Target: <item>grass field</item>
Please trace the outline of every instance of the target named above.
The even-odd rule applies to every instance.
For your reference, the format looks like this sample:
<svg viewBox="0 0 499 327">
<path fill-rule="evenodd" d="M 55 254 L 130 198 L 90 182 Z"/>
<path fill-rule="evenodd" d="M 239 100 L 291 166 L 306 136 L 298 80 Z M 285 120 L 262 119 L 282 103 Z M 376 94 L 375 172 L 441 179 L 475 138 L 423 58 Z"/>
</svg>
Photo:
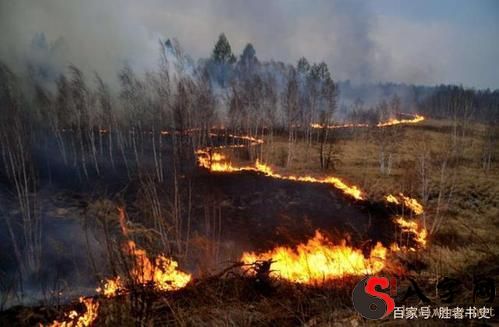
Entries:
<svg viewBox="0 0 499 327">
<path fill-rule="evenodd" d="M 288 146 L 287 137 L 279 136 L 266 140 L 261 149 L 263 160 L 279 173 L 290 175 L 335 176 L 360 187 L 371 201 L 380 201 L 384 195 L 402 192 L 424 203 L 425 213 L 417 219 L 431 232 L 426 248 L 413 253 L 402 253 L 393 262 L 403 264 L 407 274 L 415 279 L 428 297 L 438 303 L 438 297 L 435 282 L 445 276 L 469 282 L 478 276 L 496 278 L 499 274 L 499 246 L 497 239 L 499 228 L 499 167 L 495 162 L 489 171 L 482 170 L 481 159 L 484 125 L 469 125 L 464 136 L 454 139 L 452 121 L 427 120 L 417 125 L 392 127 L 385 129 L 354 129 L 335 132 L 331 149 L 334 157 L 334 166 L 327 170 L 320 170 L 319 152 L 320 144 L 314 141 L 310 145 L 300 140 L 292 146 L 292 160 L 287 168 Z M 198 279 L 176 292 L 160 292 L 142 285 L 112 298 L 98 298 L 99 312 L 96 324 L 109 326 L 156 325 L 204 326 L 275 326 L 337 326 L 370 324 L 352 308 L 351 290 L 359 278 L 348 277 L 328 282 L 320 286 L 290 283 L 284 280 L 262 279 L 240 273 L 237 266 L 222 273 Z M 0 316 L 0 323 L 15 320 L 24 325 L 40 322 L 48 323 L 56 319 L 65 319 L 64 313 L 70 309 L 83 310 L 81 306 L 74 305 L 51 308 L 18 307 Z M 472 296 L 468 284 L 466 290 L 457 300 L 468 304 Z M 386 167 L 382 174 L 380 167 L 380 150 L 383 145 L 385 150 Z M 390 274 L 393 268 L 387 266 L 383 273 Z M 440 321 L 432 320 L 429 324 L 441 325 Z M 389 324 L 397 322 L 384 321 Z"/>
<path fill-rule="evenodd" d="M 320 171 L 319 145 L 299 142 L 294 148 L 290 167 L 282 167 L 283 157 L 287 155 L 287 139 L 274 138 L 274 145 L 267 144 L 264 153 L 268 154 L 269 162 L 287 173 L 329 175 L 341 177 L 353 184 L 358 185 L 374 199 L 379 198 L 384 194 L 403 192 L 421 201 L 425 206 L 424 222 L 431 233 L 429 247 L 421 259 L 428 264 L 426 273 L 436 276 L 449 275 L 467 275 L 479 270 L 483 272 L 488 270 L 496 277 L 499 272 L 499 243 L 496 238 L 499 233 L 499 169 L 496 163 L 487 173 L 481 167 L 484 126 L 479 124 L 470 125 L 467 129 L 465 135 L 458 140 L 458 154 L 451 155 L 453 122 L 438 120 L 427 120 L 417 125 L 397 127 L 389 136 L 393 138 L 387 146 L 389 150 L 384 154 L 391 153 L 391 172 L 382 174 L 380 170 L 380 145 L 375 134 L 380 130 L 346 130 L 336 133 L 333 148 L 337 161 L 334 168 L 327 171 Z M 499 149 L 495 149 L 497 158 Z"/>
</svg>

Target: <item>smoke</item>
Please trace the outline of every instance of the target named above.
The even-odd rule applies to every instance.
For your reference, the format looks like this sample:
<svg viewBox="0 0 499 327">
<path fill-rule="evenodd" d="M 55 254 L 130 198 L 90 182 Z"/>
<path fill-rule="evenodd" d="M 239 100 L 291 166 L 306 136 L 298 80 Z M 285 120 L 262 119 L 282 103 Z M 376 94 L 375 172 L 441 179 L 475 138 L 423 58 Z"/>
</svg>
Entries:
<svg viewBox="0 0 499 327">
<path fill-rule="evenodd" d="M 490 31 L 497 28 L 497 22 L 486 25 L 457 26 L 444 20 L 425 21 L 414 17 L 380 15 L 379 8 L 382 4 L 353 0 L 317 0 L 313 1 L 265 0 L 246 1 L 242 0 L 147 0 L 143 1 L 113 0 L 64 1 L 60 0 L 0 0 L 0 27 L 2 31 L 0 46 L 0 59 L 11 65 L 23 66 L 27 60 L 37 63 L 48 62 L 56 72 L 72 62 L 86 71 L 98 71 L 109 82 L 116 81 L 116 73 L 126 62 L 139 71 L 156 68 L 159 56 L 158 39 L 177 38 L 188 54 L 197 59 L 208 57 L 219 34 L 225 32 L 236 54 L 240 53 L 247 42 L 253 42 L 260 60 L 274 60 L 295 63 L 303 55 L 313 62 L 326 61 L 335 79 L 362 82 L 390 81 L 423 84 L 454 83 L 478 87 L 497 87 L 499 72 L 494 60 L 499 54 L 499 47 L 490 40 Z M 48 51 L 33 50 L 32 41 L 40 32 L 45 34 Z"/>
<path fill-rule="evenodd" d="M 232 1 L 215 0 L 205 1 L 187 0 L 182 2 L 166 0 L 151 6 L 142 6 L 136 10 L 142 18 L 146 20 L 151 28 L 177 37 L 189 53 L 198 58 L 209 56 L 215 42 L 220 32 L 225 32 L 231 43 L 233 50 L 236 54 L 241 53 L 246 43 L 251 42 L 255 47 L 259 59 L 282 61 L 295 64 L 300 57 L 304 56 L 312 62 L 324 61 L 329 64 L 336 78 L 367 81 L 372 79 L 371 66 L 373 59 L 374 45 L 370 39 L 369 32 L 375 19 L 366 5 L 358 1 L 331 1 L 321 0 L 311 3 L 284 0 L 270 1 L 261 0 L 251 1 L 238 0 Z"/>
<path fill-rule="evenodd" d="M 19 70 L 27 63 L 44 64 L 58 71 L 73 63 L 88 72 L 96 71 L 107 79 L 114 79 L 118 71 L 126 62 L 140 69 L 152 69 L 157 62 L 159 47 L 158 41 L 159 35 L 146 29 L 129 10 L 129 5 L 120 1 L 111 0 L 107 1 L 91 0 L 82 2 L 78 1 L 46 0 L 37 1 L 17 0 L 1 0 L 0 5 L 0 27 L 2 31 L 0 58 Z"/>
</svg>

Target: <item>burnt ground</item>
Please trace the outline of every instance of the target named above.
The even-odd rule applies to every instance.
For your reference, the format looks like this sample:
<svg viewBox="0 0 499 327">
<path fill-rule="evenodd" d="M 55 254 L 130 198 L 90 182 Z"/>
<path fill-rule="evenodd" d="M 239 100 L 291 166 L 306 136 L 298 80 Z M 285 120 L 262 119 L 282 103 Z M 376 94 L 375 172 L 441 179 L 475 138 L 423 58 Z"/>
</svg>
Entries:
<svg viewBox="0 0 499 327">
<path fill-rule="evenodd" d="M 221 173 L 211 174 L 200 168 L 187 168 L 185 174 L 192 183 L 193 191 L 192 228 L 191 235 L 194 243 L 187 259 L 179 259 L 182 268 L 196 275 L 218 271 L 238 259 L 243 251 L 265 251 L 279 245 L 293 246 L 306 240 L 314 235 L 315 230 L 319 229 L 335 242 L 346 239 L 348 243 L 361 248 L 366 252 L 378 241 L 388 245 L 394 241 L 396 228 L 391 217 L 401 208 L 391 207 L 377 202 L 353 200 L 329 185 L 289 181 L 270 178 L 258 173 L 246 172 L 227 174 Z M 92 263 L 88 253 L 93 252 L 93 264 L 99 266 L 101 276 L 109 276 L 102 233 L 96 232 L 87 226 L 89 219 L 88 207 L 94 202 L 104 199 L 117 203 L 125 203 L 130 219 L 135 223 L 147 224 L 147 218 L 141 215 L 136 199 L 140 184 L 133 175 L 130 183 L 126 167 L 122 164 L 101 167 L 101 175 L 97 176 L 91 171 L 90 179 L 82 176 L 81 170 L 66 167 L 56 158 L 39 174 L 42 187 L 40 192 L 43 220 L 43 260 L 42 275 L 29 282 L 27 292 L 41 286 L 49 299 L 52 290 L 63 289 L 69 300 L 76 298 L 76 294 L 91 295 L 100 278 L 92 273 Z M 16 280 L 17 274 L 10 242 L 0 243 L 0 271 L 5 281 Z M 14 219 L 17 214 L 8 183 L 2 182 L 2 215 L 9 215 Z M 18 307 L 0 314 L 5 321 L 10 321 L 9 314 L 30 308 Z M 2 228 L 0 235 L 1 240 L 8 240 L 7 232 Z M 168 185 L 158 185 L 166 190 L 161 195 L 168 195 Z M 115 232 L 120 234 L 119 225 L 115 224 Z M 23 300 L 24 306 L 36 303 Z M 214 248 L 213 243 L 219 249 L 214 251 L 206 248 Z M 45 305 L 46 298 L 40 298 Z"/>
<path fill-rule="evenodd" d="M 393 242 L 396 235 L 392 217 L 397 208 L 390 208 L 381 203 L 354 200 L 328 185 L 287 181 L 270 178 L 258 173 L 248 172 L 229 174 L 212 174 L 200 169 L 192 176 L 193 192 L 193 202 L 191 240 L 193 244 L 188 258 L 180 258 L 181 266 L 196 275 L 205 275 L 217 271 L 238 260 L 244 251 L 265 251 L 279 245 L 293 246 L 307 240 L 318 229 L 336 243 L 345 240 L 368 253 L 372 245 L 379 241 L 387 245 Z M 83 185 L 78 188 L 65 188 L 58 185 L 47 186 L 40 195 L 43 219 L 43 258 L 40 276 L 31 278 L 24 286 L 27 292 L 35 291 L 40 284 L 47 294 L 56 289 L 63 289 L 68 298 L 77 293 L 90 294 L 101 278 L 111 274 L 106 263 L 106 251 L 102 227 L 89 227 L 96 218 L 91 217 L 94 211 L 88 210 L 92 203 L 105 199 L 126 203 L 129 218 L 135 223 L 148 224 L 134 203 L 139 186 L 135 183 L 124 184 L 116 181 L 112 184 L 101 180 L 92 187 Z M 17 272 L 10 241 L 6 229 L 2 228 L 0 237 L 7 241 L 0 243 L 0 261 L 6 286 L 16 280 Z M 12 208 L 3 207 L 2 214 L 16 215 L 15 203 L 10 203 Z M 101 266 L 100 277 L 93 273 L 92 265 Z M 113 229 L 117 236 L 121 233 L 118 225 L 115 221 Z M 10 202 L 3 198 L 3 205 Z"/>
<path fill-rule="evenodd" d="M 356 245 L 364 245 L 381 241 L 385 246 L 393 242 L 396 229 L 391 218 L 397 208 L 390 208 L 381 203 L 351 199 L 330 185 L 299 182 L 270 178 L 258 173 L 248 172 L 227 174 L 202 174 L 196 180 L 196 184 L 200 189 L 200 194 L 205 194 L 203 200 L 219 204 L 222 212 L 222 238 L 226 240 L 236 240 L 245 250 L 267 250 L 278 244 L 292 245 L 304 241 L 313 235 L 316 228 L 327 233 L 335 240 L 347 239 Z"/>
</svg>

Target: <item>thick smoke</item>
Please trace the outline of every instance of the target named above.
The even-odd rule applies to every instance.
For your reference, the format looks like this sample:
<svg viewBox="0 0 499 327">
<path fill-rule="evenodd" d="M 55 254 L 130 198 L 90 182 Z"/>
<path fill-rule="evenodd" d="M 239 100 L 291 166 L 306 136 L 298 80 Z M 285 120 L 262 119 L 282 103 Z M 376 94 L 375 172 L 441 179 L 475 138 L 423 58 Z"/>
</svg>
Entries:
<svg viewBox="0 0 499 327">
<path fill-rule="evenodd" d="M 78 1 L 45 0 L 37 1 L 21 1 L 1 0 L 0 11 L 0 27 L 2 34 L 0 58 L 12 67 L 23 69 L 27 62 L 34 64 L 45 64 L 51 71 L 62 69 L 73 63 L 88 72 L 98 71 L 106 80 L 114 79 L 119 70 L 126 62 L 140 69 L 152 69 L 157 64 L 159 47 L 158 43 L 159 35 L 150 31 L 138 20 L 127 3 L 113 0 L 107 1 L 91 0 L 82 2 Z"/>
<path fill-rule="evenodd" d="M 326 61 L 336 80 L 350 80 L 363 83 L 368 82 L 389 81 L 422 84 L 452 83 L 475 87 L 498 87 L 499 66 L 492 64 L 499 55 L 499 47 L 489 39 L 492 31 L 498 29 L 498 23 L 485 22 L 481 25 L 473 24 L 460 26 L 444 19 L 427 21 L 410 16 L 380 14 L 379 8 L 390 4 L 341 0 L 294 1 L 282 0 L 269 1 L 221 0 L 147 0 L 143 1 L 113 0 L 64 1 L 60 0 L 0 0 L 0 27 L 3 35 L 0 44 L 0 59 L 11 65 L 16 62 L 22 68 L 27 60 L 37 63 L 48 61 L 51 71 L 63 68 L 72 62 L 87 71 L 98 71 L 109 82 L 115 81 L 116 72 L 126 62 L 141 70 L 153 69 L 158 63 L 158 39 L 176 37 L 191 56 L 196 59 L 208 57 L 216 39 L 221 31 L 226 33 L 236 53 L 240 53 L 247 42 L 253 42 L 260 60 L 278 60 L 294 64 L 303 55 L 313 62 Z M 39 37 L 43 33 L 48 50 L 33 49 L 33 39 Z M 497 10 L 497 5 L 491 5 L 490 10 Z M 432 8 L 428 3 L 426 12 Z"/>
</svg>

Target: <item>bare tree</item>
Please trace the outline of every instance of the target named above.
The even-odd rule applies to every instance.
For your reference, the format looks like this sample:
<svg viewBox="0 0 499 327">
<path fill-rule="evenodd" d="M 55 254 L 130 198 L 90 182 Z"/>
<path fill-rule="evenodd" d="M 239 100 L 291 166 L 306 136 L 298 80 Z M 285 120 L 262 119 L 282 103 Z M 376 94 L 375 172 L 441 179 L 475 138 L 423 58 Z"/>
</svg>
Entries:
<svg viewBox="0 0 499 327">
<path fill-rule="evenodd" d="M 293 157 L 294 145 L 296 141 L 297 137 L 297 125 L 300 113 L 299 106 L 298 95 L 298 83 L 297 74 L 294 68 L 291 68 L 289 72 L 288 82 L 283 94 L 283 99 L 282 101 L 284 109 L 285 114 L 288 133 L 288 154 L 286 164 L 288 168 Z"/>
<path fill-rule="evenodd" d="M 20 272 L 22 282 L 31 274 L 38 272 L 41 264 L 41 251 L 42 229 L 41 218 L 39 214 L 37 199 L 37 188 L 38 182 L 36 169 L 32 157 L 32 130 L 29 118 L 24 111 L 23 95 L 20 90 L 16 76 L 2 63 L 0 64 L 0 148 L 3 167 L 9 182 L 13 185 L 15 197 L 20 212 L 20 216 L 12 215 L 4 215 L 6 224 Z"/>
<path fill-rule="evenodd" d="M 336 97 L 337 99 L 337 89 L 335 83 L 329 75 L 327 71 L 322 74 L 326 75 L 322 84 L 321 94 L 322 100 L 323 98 L 320 114 L 320 124 L 324 127 L 321 129 L 320 142 L 320 163 L 321 169 L 329 169 L 330 165 L 334 165 L 334 161 L 332 157 L 333 153 L 333 146 L 331 138 L 331 131 L 328 127 L 332 122 L 332 118 L 337 106 Z M 326 144 L 328 144 L 327 154 L 326 152 Z"/>
</svg>

